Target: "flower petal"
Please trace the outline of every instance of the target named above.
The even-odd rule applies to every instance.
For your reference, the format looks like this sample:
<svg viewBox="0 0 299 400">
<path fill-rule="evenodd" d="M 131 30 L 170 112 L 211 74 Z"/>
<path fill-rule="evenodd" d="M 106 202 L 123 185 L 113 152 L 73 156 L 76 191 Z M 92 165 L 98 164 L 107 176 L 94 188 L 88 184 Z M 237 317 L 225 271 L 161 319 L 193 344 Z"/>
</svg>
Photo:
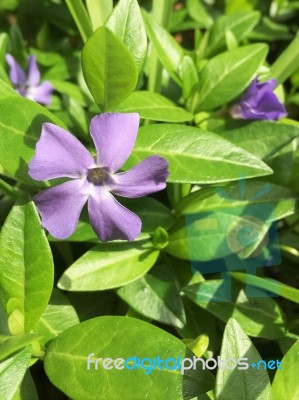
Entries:
<svg viewBox="0 0 299 400">
<path fill-rule="evenodd" d="M 58 239 L 64 239 L 70 236 L 75 231 L 82 209 L 88 198 L 88 191 L 90 184 L 85 180 L 76 179 L 45 190 L 37 194 L 33 199 L 36 204 L 42 220 L 42 226 L 49 231 L 51 235 Z"/>
<path fill-rule="evenodd" d="M 48 81 L 44 81 L 41 85 L 37 86 L 29 86 L 29 87 L 26 92 L 25 97 L 29 99 L 37 102 L 44 105 L 49 105 L 51 102 L 51 95 L 54 89 L 50 82 Z"/>
<path fill-rule="evenodd" d="M 129 113 L 125 114 L 119 113 L 106 113 L 93 117 L 90 126 L 90 132 L 96 147 L 98 164 L 103 167 L 109 168 L 111 172 L 115 172 L 125 163 L 133 149 L 137 137 L 139 122 L 139 115 L 136 113 Z"/>
<path fill-rule="evenodd" d="M 40 80 L 40 72 L 37 65 L 36 58 L 35 56 L 30 56 L 28 62 L 28 76 L 27 83 L 31 86 L 36 86 L 39 84 Z"/>
<path fill-rule="evenodd" d="M 268 117 L 264 119 L 273 120 L 277 120 L 281 118 L 286 117 L 287 113 L 285 108 L 284 106 L 279 100 L 275 93 L 269 92 L 265 93 L 263 97 L 262 97 L 257 105 L 257 109 L 259 112 L 264 114 L 264 115 Z"/>
<path fill-rule="evenodd" d="M 42 126 L 42 131 L 41 136 L 36 145 L 36 154 L 29 164 L 29 175 L 36 180 L 47 180 L 62 177 L 78 178 L 87 172 L 88 169 L 94 167 L 94 161 L 91 155 L 83 145 L 71 134 L 65 130 L 51 123 L 44 123 Z"/>
<path fill-rule="evenodd" d="M 14 85 L 25 85 L 26 83 L 26 77 L 25 73 L 21 67 L 17 62 L 12 55 L 8 54 L 6 54 L 5 58 L 10 68 L 9 76 L 11 81 Z"/>
<path fill-rule="evenodd" d="M 120 196 L 132 198 L 145 196 L 152 193 L 162 190 L 166 187 L 166 180 L 169 174 L 168 169 L 168 163 L 164 158 L 157 156 L 151 156 L 141 162 L 131 169 L 125 172 L 113 175 L 114 184 L 109 185 L 113 193 Z"/>
<path fill-rule="evenodd" d="M 89 217 L 93 228 L 100 240 L 104 241 L 122 239 L 131 241 L 138 237 L 141 231 L 141 219 L 135 214 L 120 204 L 106 188 L 102 186 L 94 186 L 88 201 L 88 207 Z"/>
</svg>

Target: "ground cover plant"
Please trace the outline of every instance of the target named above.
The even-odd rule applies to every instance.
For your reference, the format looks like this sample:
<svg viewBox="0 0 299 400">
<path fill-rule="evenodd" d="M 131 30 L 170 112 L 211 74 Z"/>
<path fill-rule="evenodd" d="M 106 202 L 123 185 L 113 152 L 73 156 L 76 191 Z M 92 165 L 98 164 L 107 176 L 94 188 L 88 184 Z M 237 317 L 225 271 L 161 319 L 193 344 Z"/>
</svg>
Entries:
<svg viewBox="0 0 299 400">
<path fill-rule="evenodd" d="M 298 304 L 299 222 L 299 121 L 299 2 L 290 0 L 152 0 L 0 0 L 0 400 L 82 400 L 161 400 L 294 400 L 299 398 L 298 380 L 299 330 Z"/>
</svg>

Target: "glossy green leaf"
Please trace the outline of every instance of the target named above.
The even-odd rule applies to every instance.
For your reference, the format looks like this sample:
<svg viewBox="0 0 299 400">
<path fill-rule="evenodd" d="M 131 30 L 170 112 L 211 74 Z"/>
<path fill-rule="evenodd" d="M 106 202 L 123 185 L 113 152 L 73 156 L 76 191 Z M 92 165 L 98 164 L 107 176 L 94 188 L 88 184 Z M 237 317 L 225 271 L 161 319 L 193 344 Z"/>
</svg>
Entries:
<svg viewBox="0 0 299 400">
<path fill-rule="evenodd" d="M 153 45 L 157 53 L 159 60 L 170 75 L 180 86 L 181 83 L 178 68 L 184 55 L 183 49 L 179 45 L 171 35 L 161 26 L 156 22 L 154 18 L 145 12 L 143 12 L 143 16 L 146 28 L 149 38 Z"/>
<path fill-rule="evenodd" d="M 291 141 L 299 136 L 299 129 L 297 126 L 268 121 L 235 121 L 213 120 L 208 123 L 208 128 L 222 137 L 228 140 L 237 146 L 242 148 L 259 158 L 265 160 L 272 157 L 291 142 Z"/>
<path fill-rule="evenodd" d="M 268 48 L 265 44 L 251 44 L 253 45 L 244 46 L 237 49 L 222 53 L 211 59 L 199 72 L 199 82 L 191 93 L 187 104 L 189 109 L 193 112 L 197 112 L 205 110 L 210 110 L 223 105 L 240 95 L 253 79 L 256 75 L 259 68 L 264 61 L 267 54 Z"/>
<path fill-rule="evenodd" d="M 269 77 L 272 78 L 277 79 L 279 83 L 282 83 L 294 73 L 299 67 L 299 35 L 297 34 L 293 40 L 276 60 L 271 67 L 269 73 Z"/>
<path fill-rule="evenodd" d="M 152 155 L 159 155 L 165 158 L 169 163 L 170 175 L 168 179 L 169 182 L 191 183 L 208 183 L 223 182 L 237 179 L 241 176 L 250 177 L 266 175 L 270 174 L 271 170 L 261 161 L 250 154 L 226 141 L 214 134 L 197 128 L 173 124 L 152 124 L 140 128 L 134 149 L 128 161 L 125 165 L 125 168 L 129 168 L 136 164 L 145 158 Z"/>
<path fill-rule="evenodd" d="M 68 299 L 64 296 L 62 292 L 54 288 L 53 292 L 48 305 L 34 328 L 34 332 L 41 336 L 39 341 L 42 346 L 47 345 L 49 341 L 53 340 L 55 338 L 62 332 L 70 327 L 79 323 L 79 319 L 76 312 L 74 308 L 70 303 Z"/>
<path fill-rule="evenodd" d="M 233 272 L 232 277 L 237 280 L 248 285 L 251 285 L 276 294 L 296 303 L 299 304 L 299 290 L 297 289 L 279 282 L 272 279 L 265 279 L 254 275 L 246 274 L 238 272 Z"/>
<path fill-rule="evenodd" d="M 82 51 L 82 66 L 84 77 L 88 87 L 96 102 L 103 112 L 107 111 L 116 106 L 128 96 L 135 88 L 137 81 L 137 70 L 135 66 L 134 61 L 129 51 L 113 33 L 108 29 L 104 27 L 100 27 L 89 39 L 86 43 Z"/>
<path fill-rule="evenodd" d="M 277 371 L 273 382 L 272 393 L 272 400 L 297 400 L 299 395 L 298 376 L 298 368 L 299 346 L 299 339 L 288 351 L 283 358 L 281 367 L 282 369 Z"/>
<path fill-rule="evenodd" d="M 15 96 L 19 96 L 15 90 L 13 89 L 6 83 L 1 79 L 0 80 L 0 100 L 2 97 Z"/>
<path fill-rule="evenodd" d="M 0 398 L 4 400 L 12 400 L 20 385 L 24 376 L 30 360 L 31 354 L 31 346 L 28 346 L 11 357 L 0 363 Z"/>
<path fill-rule="evenodd" d="M 171 101 L 165 97 L 157 93 L 153 93 L 148 91 L 136 91 L 131 94 L 127 99 L 116 107 L 115 111 L 122 112 L 135 112 L 139 113 L 140 117 L 146 119 L 159 121 L 172 122 L 184 122 L 193 120 L 193 115 L 187 111 L 182 108 L 177 106 Z"/>
<path fill-rule="evenodd" d="M 84 42 L 91 36 L 93 31 L 91 23 L 86 9 L 82 0 L 66 0 L 66 3 L 73 18 L 77 26 L 82 38 Z"/>
<path fill-rule="evenodd" d="M 138 71 L 142 70 L 147 51 L 147 37 L 139 5 L 137 0 L 120 0 L 113 10 L 105 24 L 106 27 L 110 29 L 129 50 L 133 58 Z"/>
<path fill-rule="evenodd" d="M 190 93 L 193 88 L 198 82 L 198 75 L 195 64 L 193 60 L 190 56 L 187 55 L 183 57 L 180 74 L 182 80 L 183 90 L 183 95 L 185 99 L 187 99 Z"/>
<path fill-rule="evenodd" d="M 32 185 L 43 186 L 43 183 L 31 179 L 28 174 L 28 163 L 34 155 L 36 143 L 41 133 L 42 122 L 51 122 L 64 127 L 61 121 L 43 107 L 38 104 L 19 96 L 12 96 L 12 97 L 0 99 L 0 144 L 1 152 L 0 163 L 6 172 L 17 179 L 23 181 Z M 10 110 L 14 110 L 13 114 Z"/>
<path fill-rule="evenodd" d="M 176 208 L 177 213 L 182 214 L 190 214 L 202 212 L 217 212 L 217 210 L 234 209 L 243 209 L 245 214 L 247 206 L 258 206 L 262 204 L 271 204 L 274 208 L 270 214 L 263 217 L 268 221 L 274 220 L 278 220 L 295 213 L 299 208 L 299 195 L 295 192 L 282 186 L 274 184 L 269 184 L 261 181 L 251 180 L 247 180 L 242 186 L 241 182 L 232 184 L 227 187 L 215 189 L 206 189 L 197 191 L 188 195 L 183 198 Z"/>
<path fill-rule="evenodd" d="M 86 4 L 89 14 L 93 27 L 94 31 L 95 30 L 105 23 L 106 20 L 113 8 L 113 0 L 86 0 Z"/>
<path fill-rule="evenodd" d="M 121 358 L 126 359 L 134 356 L 153 359 L 159 355 L 161 359 L 183 357 L 193 357 L 193 355 L 179 339 L 158 328 L 140 320 L 127 317 L 106 316 L 92 319 L 75 326 L 64 332 L 50 344 L 45 360 L 45 369 L 50 380 L 62 391 L 75 400 L 84 399 L 89 400 L 94 399 L 95 392 L 99 398 L 132 400 L 136 397 L 136 392 L 140 398 L 148 398 L 152 400 L 161 400 L 161 398 L 169 398 L 173 400 L 189 399 L 211 389 L 214 383 L 214 378 L 209 371 L 198 369 L 185 371 L 184 375 L 167 370 L 157 369 L 146 375 L 145 369 L 133 370 L 112 368 L 107 372 L 100 363 L 96 371 L 93 362 L 87 370 L 87 356 L 92 353 L 96 357 L 116 359 Z M 130 364 L 131 369 L 133 365 L 133 359 Z M 65 371 L 69 371 L 66 376 Z"/>
<path fill-rule="evenodd" d="M 187 9 L 190 16 L 201 25 L 199 27 L 208 28 L 213 24 L 213 19 L 209 15 L 202 1 L 203 0 L 187 0 Z"/>
<path fill-rule="evenodd" d="M 209 261 L 223 259 L 232 255 L 236 262 L 250 258 L 256 251 L 256 255 L 267 257 L 263 252 L 265 249 L 265 242 L 269 237 L 269 232 L 272 222 L 276 217 L 272 205 L 268 203 L 256 205 L 247 204 L 247 206 L 220 208 L 196 214 L 187 215 L 179 220 L 169 231 L 168 245 L 166 251 L 177 258 L 196 261 Z M 250 238 L 245 234 L 246 230 L 250 231 Z M 245 227 L 245 231 L 241 230 Z"/>
<path fill-rule="evenodd" d="M 24 377 L 22 382 L 15 395 L 12 400 L 39 400 L 39 399 L 35 385 L 35 384 L 29 370 L 27 370 Z"/>
<path fill-rule="evenodd" d="M 141 314 L 151 319 L 180 328 L 182 328 L 186 321 L 183 304 L 179 292 L 179 288 L 174 280 L 174 276 L 163 265 L 159 265 L 158 267 L 148 274 L 136 281 L 121 288 L 117 291 L 118 295 L 125 301 L 135 310 Z"/>
<path fill-rule="evenodd" d="M 13 398 L 13 400 L 39 400 L 39 399 L 35 385 L 34 381 L 28 369 L 25 374 L 21 384 Z"/>
<path fill-rule="evenodd" d="M 241 290 L 235 302 L 231 301 L 225 302 L 219 295 L 219 290 L 224 281 L 219 280 L 212 280 L 185 287 L 184 292 L 188 297 L 198 305 L 213 314 L 224 322 L 228 321 L 230 317 L 236 319 L 243 329 L 249 336 L 265 338 L 271 340 L 280 338 L 284 336 L 285 331 L 282 312 L 276 302 L 271 298 L 248 298 L 243 290 Z"/>
<path fill-rule="evenodd" d="M 32 342 L 38 339 L 38 336 L 30 333 L 30 334 L 11 336 L 0 337 L 0 361 L 2 361 L 21 349 L 28 346 L 28 345 L 32 344 Z"/>
<path fill-rule="evenodd" d="M 20 199 L 12 209 L 2 229 L 0 237 L 0 254 L 1 302 L 9 314 L 19 311 L 24 317 L 24 332 L 30 332 L 34 327 L 47 305 L 50 297 L 53 285 L 54 273 L 53 261 L 50 247 L 46 238 L 44 231 L 41 226 L 39 217 L 33 202 L 26 197 Z"/>
<path fill-rule="evenodd" d="M 271 387 L 267 371 L 262 368 L 259 370 L 250 366 L 248 369 L 234 369 L 218 368 L 216 382 L 216 396 L 217 400 L 230 400 L 235 398 L 239 400 L 271 400 Z M 244 331 L 235 319 L 232 318 L 228 320 L 224 333 L 220 355 L 222 360 L 246 358 L 249 364 L 259 362 L 261 357 L 253 344 Z"/>
<path fill-rule="evenodd" d="M 74 291 L 82 291 L 105 290 L 118 287 L 136 280 L 141 277 L 153 266 L 160 252 L 150 247 L 148 242 L 132 242 L 130 243 L 113 243 L 96 245 L 77 260 L 66 270 L 60 279 L 58 285 L 59 289 Z"/>
<path fill-rule="evenodd" d="M 221 51 L 225 50 L 225 46 L 226 42 L 225 35 L 227 31 L 230 31 L 239 42 L 248 36 L 248 35 L 258 23 L 260 18 L 260 14 L 257 10 L 252 12 L 240 12 L 232 13 L 228 15 L 222 16 L 217 19 L 213 25 L 210 31 L 208 43 L 207 48 L 207 56 L 209 57 L 218 53 Z"/>
</svg>

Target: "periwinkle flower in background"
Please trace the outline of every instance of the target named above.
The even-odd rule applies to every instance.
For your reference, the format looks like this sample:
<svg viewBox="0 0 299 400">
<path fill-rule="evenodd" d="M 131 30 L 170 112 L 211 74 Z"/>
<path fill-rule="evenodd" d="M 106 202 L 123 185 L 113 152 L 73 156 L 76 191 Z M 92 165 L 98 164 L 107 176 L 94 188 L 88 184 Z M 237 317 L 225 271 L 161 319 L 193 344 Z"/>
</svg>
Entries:
<svg viewBox="0 0 299 400">
<path fill-rule="evenodd" d="M 64 239 L 70 236 L 75 230 L 83 207 L 88 201 L 88 211 L 91 224 L 98 237 L 103 241 L 119 239 L 133 240 L 141 233 L 141 221 L 139 217 L 119 203 L 112 194 L 130 198 L 142 197 L 165 188 L 168 174 L 168 161 L 158 156 L 150 156 L 126 172 L 116 173 L 126 161 L 132 151 L 137 137 L 139 122 L 139 115 L 135 113 L 122 114 L 118 113 L 104 113 L 93 118 L 90 124 L 90 132 L 98 155 L 93 157 L 77 138 L 63 129 L 51 123 L 43 123 L 41 136 L 36 146 L 36 154 L 29 164 L 29 175 L 36 180 L 47 180 L 64 177 L 73 178 L 71 180 L 38 193 L 34 198 L 42 220 L 42 226 L 58 239 Z"/>
<path fill-rule="evenodd" d="M 285 107 L 279 100 L 275 93 L 273 92 L 277 84 L 276 79 L 271 79 L 265 82 L 258 82 L 258 78 L 255 78 L 245 92 L 238 103 L 232 106 L 231 110 L 231 114 L 234 118 L 264 120 L 277 120 L 286 116 L 287 114 Z"/>
<path fill-rule="evenodd" d="M 39 103 L 45 105 L 49 105 L 51 102 L 51 95 L 54 89 L 48 80 L 40 83 L 40 72 L 37 65 L 35 56 L 30 56 L 28 59 L 28 68 L 26 73 L 22 68 L 17 62 L 12 55 L 6 53 L 6 60 L 10 68 L 9 76 L 11 81 L 14 86 L 15 90 L 22 96 Z"/>
</svg>

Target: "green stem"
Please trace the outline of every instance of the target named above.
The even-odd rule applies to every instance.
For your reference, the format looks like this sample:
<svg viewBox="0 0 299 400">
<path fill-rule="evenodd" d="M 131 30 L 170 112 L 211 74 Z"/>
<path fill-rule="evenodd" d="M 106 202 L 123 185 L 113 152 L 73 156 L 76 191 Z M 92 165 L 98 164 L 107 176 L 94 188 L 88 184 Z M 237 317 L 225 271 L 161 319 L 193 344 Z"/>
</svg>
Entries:
<svg viewBox="0 0 299 400">
<path fill-rule="evenodd" d="M 88 15 L 87 11 L 82 1 L 83 0 L 66 0 L 66 3 L 73 18 L 77 26 L 81 36 L 83 40 L 83 42 L 86 42 L 89 37 L 93 34 L 93 30 L 90 19 Z"/>
<path fill-rule="evenodd" d="M 0 192 L 1 192 L 9 197 L 14 198 L 12 199 L 16 199 L 18 198 L 20 194 L 19 190 L 12 186 L 6 182 L 4 180 L 0 179 Z"/>
<path fill-rule="evenodd" d="M 160 92 L 162 73 L 162 66 L 158 59 L 156 51 L 152 48 L 150 56 L 149 71 L 148 90 L 154 92 Z M 153 0 L 153 5 L 152 12 L 153 16 L 158 23 L 162 26 L 166 28 L 168 27 L 169 20 L 173 4 L 173 0 Z"/>
</svg>

